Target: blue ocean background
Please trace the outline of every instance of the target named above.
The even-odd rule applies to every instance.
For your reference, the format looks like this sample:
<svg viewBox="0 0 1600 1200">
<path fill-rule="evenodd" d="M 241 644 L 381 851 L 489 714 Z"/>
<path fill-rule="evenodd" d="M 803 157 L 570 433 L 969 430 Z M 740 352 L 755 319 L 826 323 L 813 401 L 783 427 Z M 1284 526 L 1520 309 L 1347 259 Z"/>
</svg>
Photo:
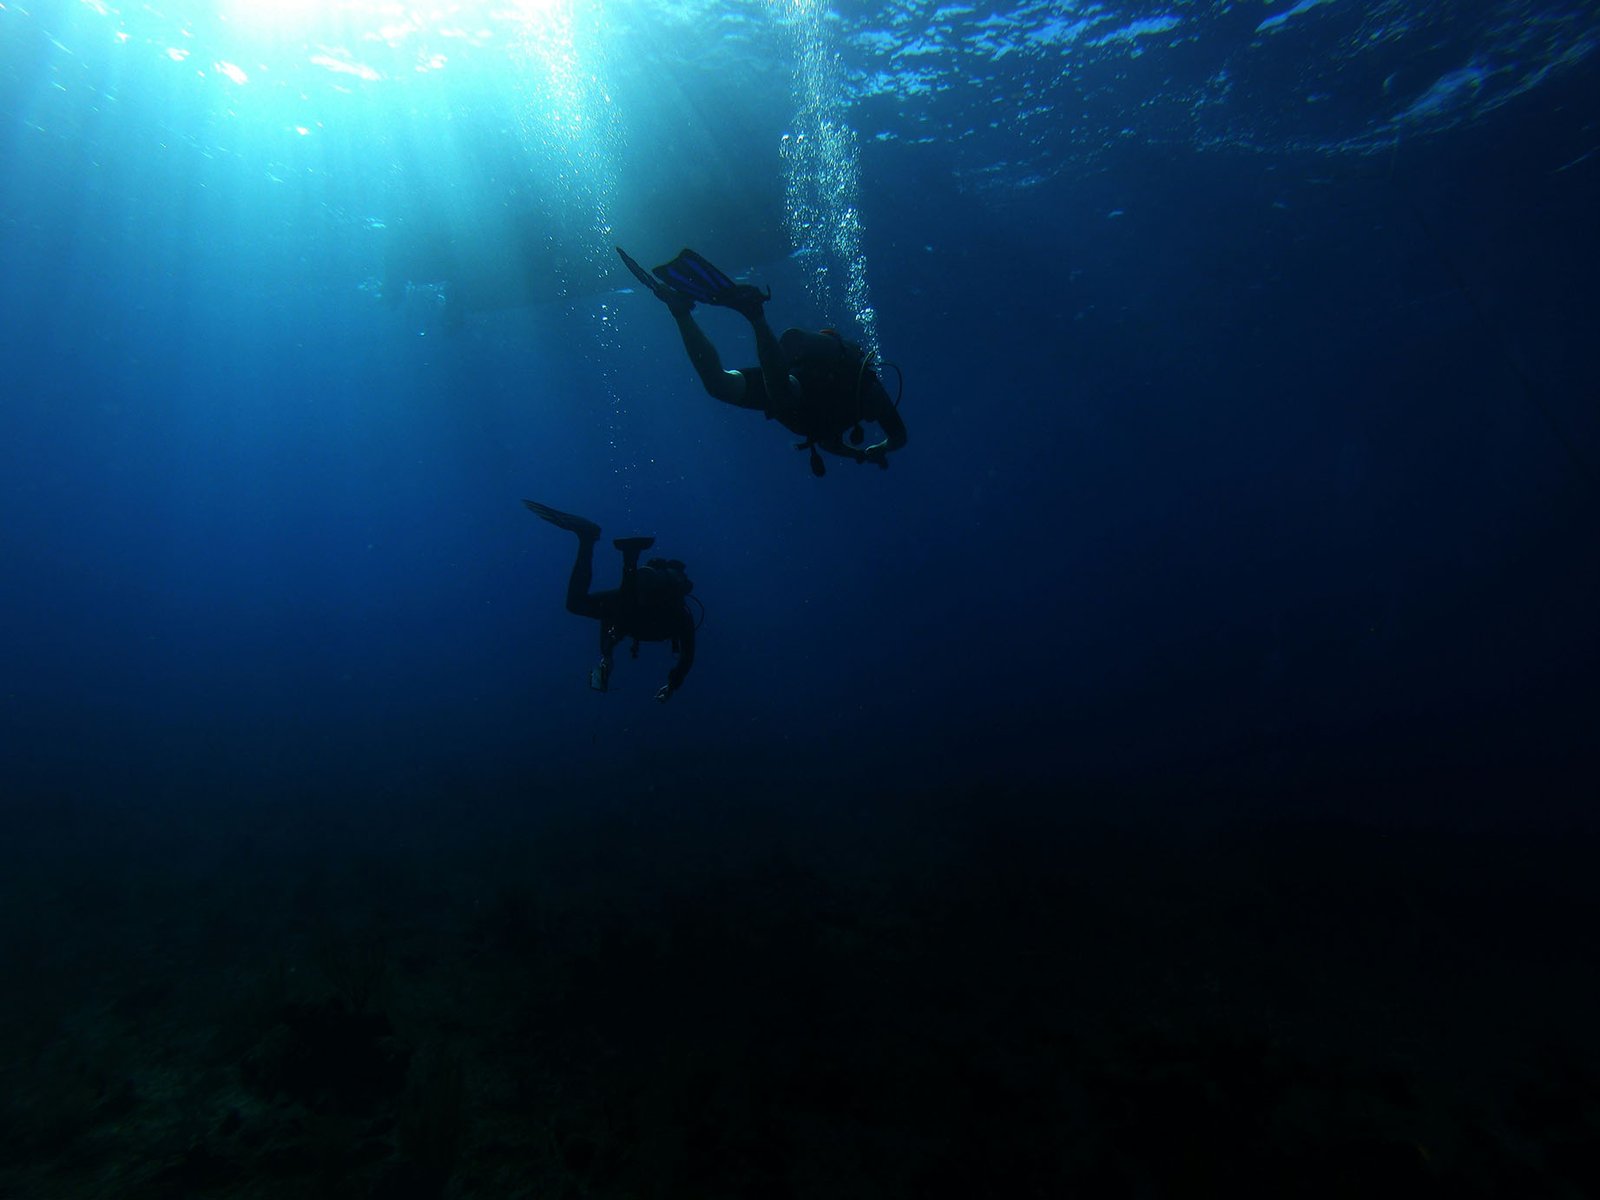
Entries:
<svg viewBox="0 0 1600 1200">
<path fill-rule="evenodd" d="M 0 789 L 8 1029 L 0 1193 L 19 1196 L 713 1196 L 1332 1195 L 1397 1179 L 1417 1195 L 1593 1195 L 1595 1044 L 1593 952 L 1600 506 L 1600 14 L 1561 0 L 977 5 L 772 3 L 176 4 L 0 4 Z M 620 267 L 614 245 L 653 265 L 687 246 L 772 291 L 773 326 L 837 327 L 897 366 L 910 442 L 884 472 L 838 460 L 817 480 L 782 428 L 703 394 L 664 309 Z M 581 514 L 685 561 L 706 614 L 692 675 L 664 706 L 665 647 L 620 656 L 609 695 L 587 689 L 597 630 L 562 608 L 575 540 L 530 516 L 524 497 Z M 730 367 L 755 364 L 746 323 L 705 306 L 696 313 Z M 613 586 L 620 561 L 602 541 L 595 586 Z"/>
</svg>

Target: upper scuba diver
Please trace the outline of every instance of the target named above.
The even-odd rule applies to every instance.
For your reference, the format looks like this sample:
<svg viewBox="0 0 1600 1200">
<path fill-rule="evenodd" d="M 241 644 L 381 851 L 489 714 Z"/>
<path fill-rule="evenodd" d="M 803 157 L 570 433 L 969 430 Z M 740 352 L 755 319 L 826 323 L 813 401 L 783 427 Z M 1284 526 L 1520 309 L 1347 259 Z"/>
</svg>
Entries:
<svg viewBox="0 0 1600 1200">
<path fill-rule="evenodd" d="M 826 470 L 818 449 L 858 462 L 888 467 L 887 454 L 906 445 L 907 432 L 896 405 L 881 383 L 866 352 L 831 329 L 815 332 L 792 328 L 775 337 L 763 313 L 771 290 L 736 282 L 692 250 L 684 249 L 674 261 L 647 272 L 618 246 L 617 251 L 630 271 L 670 309 L 692 364 L 708 394 L 725 403 L 762 412 L 802 438 L 796 449 L 809 450 L 812 474 L 821 477 Z M 751 322 L 760 366 L 726 371 L 713 345 L 691 316 L 696 302 L 733 309 Z M 884 433 L 883 439 L 862 447 L 864 422 L 876 423 Z"/>
<path fill-rule="evenodd" d="M 599 525 L 583 518 L 525 499 L 526 507 L 543 519 L 578 536 L 578 551 L 568 584 L 566 603 L 567 611 L 600 621 L 601 662 L 590 673 L 590 687 L 601 692 L 608 691 L 614 648 L 624 640 L 632 639 L 631 655 L 637 658 L 640 642 L 670 641 L 676 660 L 665 684 L 655 694 L 656 701 L 665 702 L 681 687 L 693 663 L 697 622 L 686 601 L 693 588 L 682 561 L 654 558 L 639 566 L 640 553 L 654 545 L 654 537 L 617 538 L 612 544 L 623 554 L 622 580 L 618 589 L 590 593 L 593 550 L 602 533 Z"/>
</svg>

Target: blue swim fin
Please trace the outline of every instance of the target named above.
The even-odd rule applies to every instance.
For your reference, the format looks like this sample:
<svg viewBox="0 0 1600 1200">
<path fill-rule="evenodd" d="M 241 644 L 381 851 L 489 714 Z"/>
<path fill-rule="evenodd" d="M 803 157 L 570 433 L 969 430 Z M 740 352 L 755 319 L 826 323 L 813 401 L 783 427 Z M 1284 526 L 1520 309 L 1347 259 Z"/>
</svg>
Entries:
<svg viewBox="0 0 1600 1200">
<path fill-rule="evenodd" d="M 628 269 L 653 295 L 662 300 L 675 315 L 692 311 L 695 302 L 694 297 L 655 278 L 619 246 L 615 249 Z"/>
<path fill-rule="evenodd" d="M 686 248 L 671 262 L 654 268 L 654 275 L 670 288 L 701 303 L 731 308 L 747 315 L 759 314 L 762 306 L 771 296 L 770 289 L 761 289 L 749 284 L 738 283 L 695 251 Z"/>
</svg>

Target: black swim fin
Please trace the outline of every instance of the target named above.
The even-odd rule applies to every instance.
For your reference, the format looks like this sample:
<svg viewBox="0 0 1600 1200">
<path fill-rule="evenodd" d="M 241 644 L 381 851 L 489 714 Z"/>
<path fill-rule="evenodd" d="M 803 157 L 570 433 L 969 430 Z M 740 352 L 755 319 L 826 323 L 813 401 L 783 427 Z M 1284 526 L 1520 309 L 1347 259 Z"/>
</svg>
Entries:
<svg viewBox="0 0 1600 1200">
<path fill-rule="evenodd" d="M 664 302 L 675 315 L 686 313 L 693 309 L 695 301 L 693 296 L 661 282 L 644 269 L 619 246 L 614 247 L 627 268 L 651 293 Z"/>
<path fill-rule="evenodd" d="M 673 261 L 653 269 L 655 276 L 670 288 L 701 303 L 731 308 L 748 316 L 759 314 L 762 306 L 771 296 L 770 288 L 762 289 L 749 284 L 738 283 L 692 249 L 685 248 Z"/>
<path fill-rule="evenodd" d="M 582 539 L 593 541 L 600 537 L 601 526 L 583 517 L 561 511 L 540 503 L 525 499 L 523 502 L 530 511 L 559 528 L 576 534 Z"/>
</svg>

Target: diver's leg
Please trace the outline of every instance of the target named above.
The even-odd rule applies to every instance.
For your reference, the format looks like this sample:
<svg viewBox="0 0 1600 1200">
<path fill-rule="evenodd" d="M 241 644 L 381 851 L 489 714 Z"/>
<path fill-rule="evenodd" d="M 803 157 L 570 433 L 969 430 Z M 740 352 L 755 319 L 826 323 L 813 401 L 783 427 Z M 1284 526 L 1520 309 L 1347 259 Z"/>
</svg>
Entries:
<svg viewBox="0 0 1600 1200">
<path fill-rule="evenodd" d="M 745 379 L 739 372 L 724 370 L 716 349 L 688 311 L 674 313 L 676 324 L 691 363 L 707 393 L 722 402 L 742 407 L 751 407 L 745 403 Z"/>
<path fill-rule="evenodd" d="M 650 536 L 637 536 L 633 537 L 614 539 L 613 545 L 623 554 L 623 568 L 618 593 L 626 603 L 631 604 L 637 587 L 638 561 L 643 551 L 653 546 L 656 538 Z"/>
<path fill-rule="evenodd" d="M 601 615 L 599 601 L 589 591 L 592 580 L 592 560 L 594 548 L 598 538 L 598 527 L 592 536 L 583 531 L 578 531 L 579 543 L 577 553 L 569 580 L 566 601 L 567 610 L 576 615 L 596 618 Z"/>
<path fill-rule="evenodd" d="M 766 394 L 768 412 L 779 416 L 799 401 L 798 389 L 789 376 L 787 360 L 776 337 L 761 310 L 757 309 L 747 315 L 753 331 Z"/>
<path fill-rule="evenodd" d="M 638 561 L 643 551 L 652 547 L 655 542 L 654 536 L 637 536 L 614 539 L 613 544 L 623 554 L 623 587 L 626 587 L 637 569 Z"/>
<path fill-rule="evenodd" d="M 592 617 L 598 615 L 594 598 L 589 595 L 589 588 L 592 581 L 592 558 L 594 547 L 601 534 L 601 527 L 588 519 L 525 499 L 525 506 L 542 519 L 577 536 L 579 544 L 575 561 L 569 580 L 566 604 L 569 611 L 577 615 Z"/>
</svg>

